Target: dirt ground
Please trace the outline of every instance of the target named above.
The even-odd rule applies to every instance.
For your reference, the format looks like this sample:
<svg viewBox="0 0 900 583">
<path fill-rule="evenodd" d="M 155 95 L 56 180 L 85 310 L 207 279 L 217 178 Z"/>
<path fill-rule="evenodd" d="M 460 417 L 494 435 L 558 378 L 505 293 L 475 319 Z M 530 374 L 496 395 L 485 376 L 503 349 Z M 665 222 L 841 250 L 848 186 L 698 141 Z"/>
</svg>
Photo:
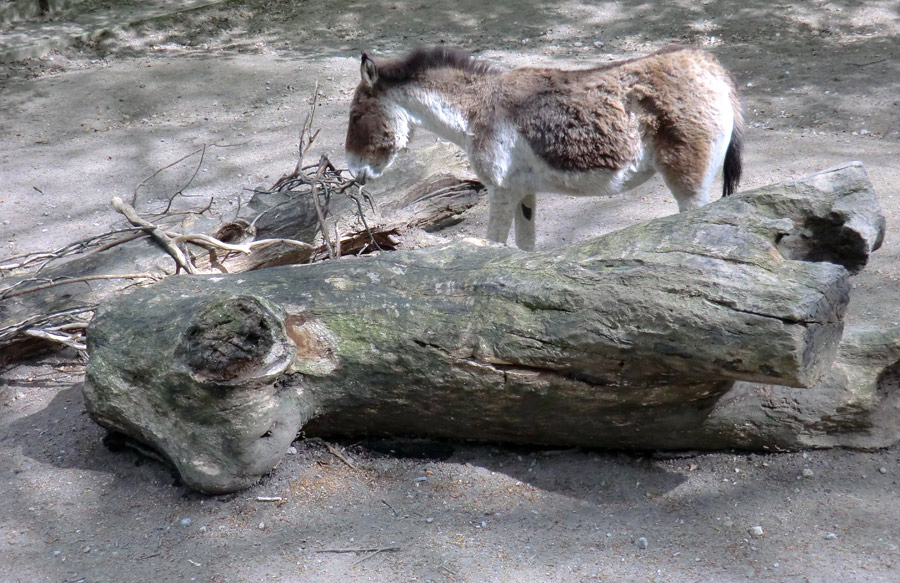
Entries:
<svg viewBox="0 0 900 583">
<path fill-rule="evenodd" d="M 253 489 L 213 499 L 186 491 L 163 466 L 128 452 L 111 452 L 101 442 L 104 432 L 84 414 L 81 392 L 84 365 L 74 353 L 65 352 L 0 373 L 0 582 L 103 582 L 418 581 L 895 582 L 900 580 L 900 447 L 875 452 L 815 451 L 764 455 L 727 453 L 667 456 L 578 451 L 533 451 L 487 444 L 408 442 L 337 443 L 356 464 L 351 469 L 320 443 L 298 441 L 280 466 Z M 846 160 L 862 160 L 880 197 L 889 228 L 884 246 L 854 283 L 848 326 L 900 326 L 900 245 L 897 241 L 900 182 L 900 11 L 894 0 L 818 0 L 785 4 L 753 0 L 565 2 L 284 1 L 233 2 L 136 25 L 40 58 L 0 65 L 0 259 L 49 248 L 121 225 L 108 200 L 138 191 L 139 211 L 158 210 L 172 193 L 189 183 L 187 194 L 214 199 L 213 212 L 228 218 L 256 184 L 268 185 L 294 166 L 297 135 L 316 82 L 320 92 L 318 149 L 340 164 L 347 106 L 358 77 L 359 49 L 391 54 L 418 44 L 457 44 L 506 66 L 535 63 L 574 66 L 641 54 L 675 42 L 709 48 L 731 69 L 742 90 L 748 120 L 744 189 L 807 175 Z M 660 181 L 656 180 L 631 196 L 599 199 L 543 198 L 538 213 L 538 247 L 552 248 L 677 209 Z M 484 232 L 484 205 L 449 236 Z M 155 172 L 206 144 L 215 146 L 154 176 Z M 421 132 L 406 159 L 436 139 Z M 104 2 L 85 0 L 75 10 L 101 10 Z"/>
</svg>

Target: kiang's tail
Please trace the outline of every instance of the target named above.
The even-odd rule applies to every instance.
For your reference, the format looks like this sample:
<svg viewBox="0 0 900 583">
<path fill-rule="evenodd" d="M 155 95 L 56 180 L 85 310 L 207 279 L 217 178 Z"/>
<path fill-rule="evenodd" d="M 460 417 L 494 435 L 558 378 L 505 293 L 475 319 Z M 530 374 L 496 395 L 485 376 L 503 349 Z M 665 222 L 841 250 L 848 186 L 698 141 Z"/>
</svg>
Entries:
<svg viewBox="0 0 900 583">
<path fill-rule="evenodd" d="M 723 168 L 723 197 L 728 196 L 735 192 L 740 182 L 742 171 L 743 127 L 742 115 L 738 105 L 734 105 L 734 123 L 730 142 L 726 152 Z"/>
</svg>

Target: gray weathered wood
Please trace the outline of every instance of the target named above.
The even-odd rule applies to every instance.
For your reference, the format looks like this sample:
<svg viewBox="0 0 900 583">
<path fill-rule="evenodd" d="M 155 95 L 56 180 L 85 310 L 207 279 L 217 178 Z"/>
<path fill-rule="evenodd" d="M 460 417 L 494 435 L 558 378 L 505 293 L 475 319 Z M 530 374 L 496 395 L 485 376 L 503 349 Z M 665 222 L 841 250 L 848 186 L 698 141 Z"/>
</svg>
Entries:
<svg viewBox="0 0 900 583">
<path fill-rule="evenodd" d="M 835 362 L 825 377 L 811 389 L 800 389 L 776 385 L 738 382 L 717 402 L 708 416 L 699 424 L 677 438 L 689 448 L 706 447 L 777 451 L 807 448 L 846 447 L 862 449 L 873 449 L 891 446 L 900 440 L 900 326 L 887 329 L 852 328 L 845 331 Z"/>
<path fill-rule="evenodd" d="M 102 305 L 88 331 L 90 362 L 85 390 L 88 411 L 100 424 L 158 449 L 191 486 L 209 493 L 246 487 L 275 464 L 300 429 L 307 434 L 411 434 L 540 444 L 651 448 L 691 447 L 682 436 L 700 427 L 735 380 L 810 387 L 829 371 L 841 336 L 851 270 L 861 269 L 883 233 L 883 219 L 862 167 L 855 163 L 799 182 L 748 192 L 691 212 L 662 218 L 552 252 L 529 253 L 470 239 L 428 249 L 216 277 L 177 276 Z M 694 445 L 715 448 L 715 440 L 705 436 Z"/>
</svg>

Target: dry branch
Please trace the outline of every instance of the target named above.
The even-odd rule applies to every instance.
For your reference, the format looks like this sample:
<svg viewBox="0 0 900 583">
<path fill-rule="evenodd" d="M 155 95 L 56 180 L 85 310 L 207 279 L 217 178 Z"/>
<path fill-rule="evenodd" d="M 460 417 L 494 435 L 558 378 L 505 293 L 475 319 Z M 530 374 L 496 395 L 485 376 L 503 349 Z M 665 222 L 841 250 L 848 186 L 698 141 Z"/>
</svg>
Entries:
<svg viewBox="0 0 900 583">
<path fill-rule="evenodd" d="M 89 306 L 70 309 L 59 313 L 35 315 L 30 318 L 4 326 L 0 330 L 0 347 L 11 347 L 15 350 L 15 340 L 23 338 L 40 338 L 40 333 L 45 332 L 52 335 L 57 330 L 67 331 L 73 329 L 80 330 L 78 335 L 73 334 L 73 339 L 83 345 L 83 335 L 79 333 L 86 327 L 95 307 Z M 15 360 L 0 359 L 0 365 L 5 365 Z M 47 338 L 53 345 L 58 344 L 57 339 Z"/>
<path fill-rule="evenodd" d="M 1 261 L 0 274 L 0 366 L 59 345 L 52 327 L 82 321 L 97 303 L 134 284 L 136 276 L 150 283 L 176 272 L 167 257 L 176 257 L 178 268 L 200 273 L 238 273 L 276 266 L 317 261 L 332 255 L 361 254 L 398 248 L 407 229 L 437 230 L 459 220 L 459 215 L 476 203 L 482 188 L 476 183 L 445 176 L 434 179 L 428 177 L 429 168 L 414 168 L 415 188 L 397 188 L 382 194 L 382 203 L 392 210 L 386 217 L 375 212 L 374 200 L 325 157 L 312 166 L 302 163 L 316 134 L 310 127 L 311 114 L 304 128 L 296 170 L 280 179 L 270 190 L 258 193 L 237 219 L 224 224 L 195 211 L 190 228 L 178 227 L 177 212 L 150 221 L 140 216 L 132 206 L 120 201 L 115 204 L 134 226 L 86 238 L 53 251 L 22 255 Z M 320 220 L 311 200 L 314 185 L 325 222 Z M 322 236 L 323 230 L 338 232 L 329 245 Z M 370 209 L 373 215 L 367 218 L 365 210 Z M 149 244 L 152 235 L 158 243 Z M 120 282 L 130 279 L 126 287 Z"/>
<path fill-rule="evenodd" d="M 184 192 L 190 185 L 196 177 L 201 167 L 207 149 L 212 147 L 223 148 L 228 148 L 242 146 L 247 144 L 247 142 L 233 144 L 205 144 L 201 147 L 158 169 L 149 176 L 138 183 L 132 194 L 131 207 L 136 206 L 139 192 L 148 182 L 163 172 L 176 166 L 195 155 L 200 154 L 200 159 L 191 177 L 185 185 L 180 188 L 170 197 L 166 208 L 161 214 L 166 215 L 170 209 L 173 201 L 178 195 L 185 196 Z"/>
<path fill-rule="evenodd" d="M 311 185 L 311 191 L 310 195 L 314 204 L 319 222 L 322 235 L 328 251 L 329 259 L 334 259 L 338 256 L 334 245 L 331 241 L 328 232 L 328 227 L 325 221 L 325 216 L 322 210 L 322 206 L 319 199 L 318 186 L 322 178 L 326 165 L 327 158 L 323 156 L 320 162 L 314 179 Z"/>
<path fill-rule="evenodd" d="M 15 289 L 16 286 L 0 292 L 0 300 L 9 299 L 64 285 L 79 283 L 85 283 L 93 281 L 127 279 L 148 279 L 156 281 L 158 277 L 149 273 L 140 273 L 136 274 L 108 275 L 93 275 L 77 277 L 63 277 L 42 283 L 33 285 L 22 289 Z M 37 278 L 33 278 L 24 281 L 30 282 L 37 281 Z"/>
<path fill-rule="evenodd" d="M 86 351 L 87 347 L 82 334 L 76 334 L 66 333 L 61 330 L 54 332 L 53 329 L 43 329 L 39 330 L 33 329 L 26 329 L 24 332 L 25 335 L 45 340 L 63 345 L 81 351 Z M 70 324 L 66 328 L 73 329 Z M 86 328 L 86 323 L 82 329 Z"/>
<path fill-rule="evenodd" d="M 111 204 L 116 211 L 124 215 L 129 222 L 134 226 L 144 229 L 152 238 L 160 244 L 163 248 L 175 261 L 178 268 L 183 269 L 188 273 L 194 273 L 194 268 L 174 241 L 159 227 L 140 217 L 132 206 L 127 204 L 120 197 L 113 197 Z"/>
<path fill-rule="evenodd" d="M 142 236 L 143 230 L 130 228 L 111 231 L 70 243 L 54 251 L 43 251 L 6 258 L 7 263 L 0 265 L 0 278 L 5 271 L 10 274 L 29 270 L 33 273 L 37 273 L 55 261 L 76 255 L 92 252 L 99 252 L 127 242 Z M 115 237 L 121 234 L 128 234 L 123 237 Z"/>
</svg>

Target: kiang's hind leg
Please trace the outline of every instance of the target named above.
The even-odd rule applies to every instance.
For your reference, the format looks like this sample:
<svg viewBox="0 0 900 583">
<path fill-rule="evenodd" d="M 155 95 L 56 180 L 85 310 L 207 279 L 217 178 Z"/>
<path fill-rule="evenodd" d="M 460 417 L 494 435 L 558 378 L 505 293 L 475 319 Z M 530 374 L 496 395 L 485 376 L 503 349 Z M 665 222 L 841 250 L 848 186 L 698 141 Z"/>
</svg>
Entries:
<svg viewBox="0 0 900 583">
<path fill-rule="evenodd" d="M 666 168 L 661 170 L 663 181 L 672 193 L 678 205 L 679 212 L 683 212 L 701 207 L 710 202 L 710 193 L 708 188 L 704 189 L 702 180 L 697 176 L 689 176 L 676 169 Z"/>
<path fill-rule="evenodd" d="M 658 167 L 665 183 L 676 199 L 680 212 L 704 206 L 710 202 L 713 184 L 717 175 L 722 168 L 731 137 L 733 120 L 731 112 L 718 112 L 716 119 L 709 119 L 708 123 L 681 130 L 673 127 L 664 140 L 658 138 L 653 145 Z M 670 139 L 676 135 L 678 139 Z"/>
<path fill-rule="evenodd" d="M 715 170 L 710 172 L 709 140 L 706 132 L 696 131 L 701 128 L 695 128 L 694 136 L 677 135 L 673 129 L 666 133 L 660 132 L 653 144 L 656 164 L 664 182 L 674 196 L 680 212 L 698 208 L 710 202 L 710 190 L 711 182 L 708 178 L 710 174 L 715 178 Z"/>
<path fill-rule="evenodd" d="M 521 249 L 532 252 L 535 248 L 536 234 L 535 224 L 536 214 L 536 197 L 534 193 L 523 196 L 515 210 L 515 235 L 516 245 Z"/>
<path fill-rule="evenodd" d="M 512 224 L 516 204 L 520 198 L 511 191 L 495 187 L 488 187 L 489 210 L 487 236 L 489 240 L 505 244 L 507 240 L 510 228 Z"/>
<path fill-rule="evenodd" d="M 722 137 L 718 136 L 701 145 L 681 145 L 677 154 L 668 158 L 668 164 L 661 164 L 659 170 L 666 185 L 674 195 L 680 212 L 701 207 L 709 203 L 714 182 L 723 165 L 730 134 Z"/>
</svg>

